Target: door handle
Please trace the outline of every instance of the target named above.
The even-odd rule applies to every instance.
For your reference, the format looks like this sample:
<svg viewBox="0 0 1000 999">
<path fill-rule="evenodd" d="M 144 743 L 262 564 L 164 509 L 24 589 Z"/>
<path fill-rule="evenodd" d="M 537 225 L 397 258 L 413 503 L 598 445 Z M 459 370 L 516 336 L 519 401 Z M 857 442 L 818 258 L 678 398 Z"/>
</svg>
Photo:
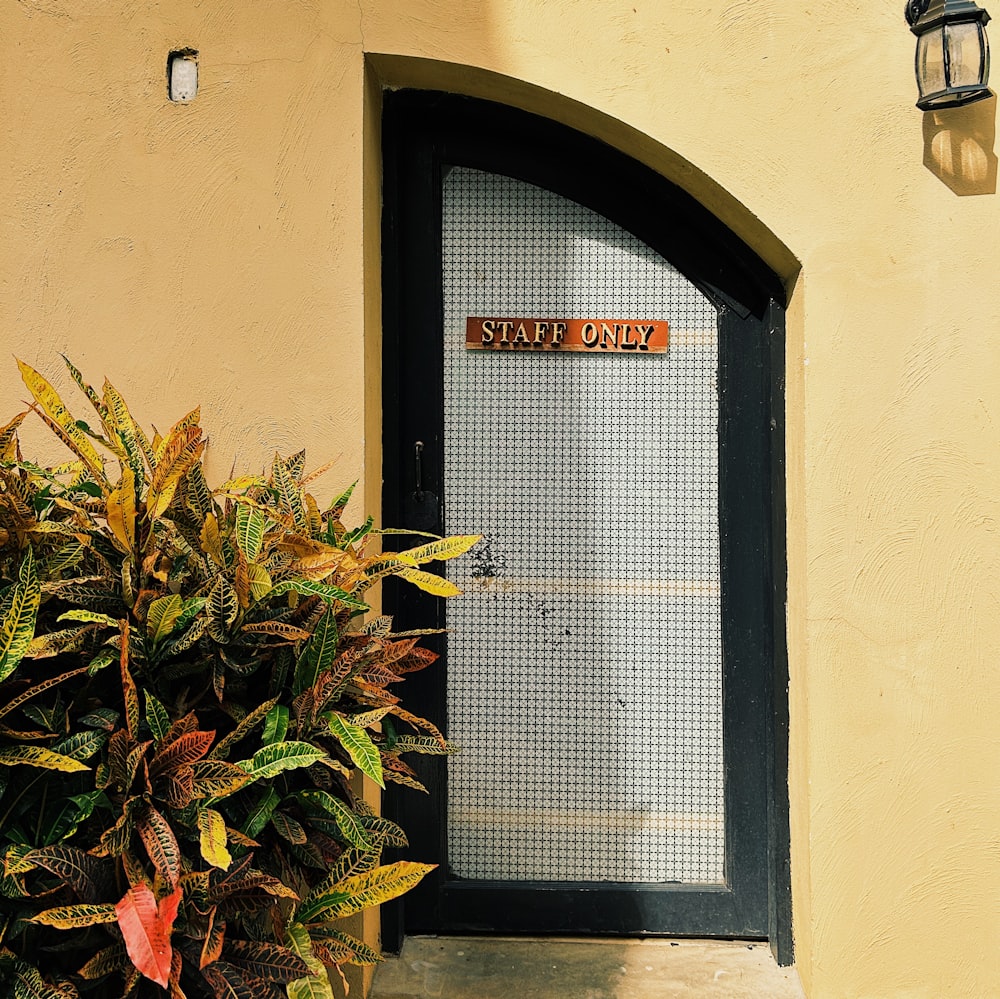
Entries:
<svg viewBox="0 0 1000 999">
<path fill-rule="evenodd" d="M 414 459 L 415 487 L 414 498 L 417 503 L 422 503 L 424 499 L 424 493 L 422 485 L 422 454 L 424 446 L 424 442 L 417 440 L 414 445 Z"/>
</svg>

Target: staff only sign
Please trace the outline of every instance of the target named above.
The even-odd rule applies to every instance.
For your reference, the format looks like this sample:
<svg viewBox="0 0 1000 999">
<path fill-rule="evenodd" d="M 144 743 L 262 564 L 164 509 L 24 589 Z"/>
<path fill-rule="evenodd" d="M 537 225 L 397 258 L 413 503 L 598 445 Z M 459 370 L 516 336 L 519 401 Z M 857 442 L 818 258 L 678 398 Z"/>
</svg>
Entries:
<svg viewBox="0 0 1000 999">
<path fill-rule="evenodd" d="M 466 328 L 466 348 L 476 350 L 562 351 L 600 353 L 640 352 L 665 354 L 668 344 L 668 323 L 664 321 L 642 321 L 614 319 L 555 319 L 468 317 Z"/>
</svg>

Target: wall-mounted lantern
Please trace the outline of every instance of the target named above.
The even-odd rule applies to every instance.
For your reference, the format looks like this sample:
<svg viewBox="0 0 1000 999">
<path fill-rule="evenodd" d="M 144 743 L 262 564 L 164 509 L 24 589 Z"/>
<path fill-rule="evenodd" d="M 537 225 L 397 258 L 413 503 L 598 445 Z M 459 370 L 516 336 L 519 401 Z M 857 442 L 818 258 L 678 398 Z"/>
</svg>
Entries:
<svg viewBox="0 0 1000 999">
<path fill-rule="evenodd" d="M 985 27 L 991 16 L 971 0 L 907 0 L 905 14 L 912 31 L 917 37 L 915 69 L 920 96 L 916 106 L 922 110 L 934 110 L 964 105 L 992 96 L 987 86 L 989 71 L 989 51 Z"/>
</svg>

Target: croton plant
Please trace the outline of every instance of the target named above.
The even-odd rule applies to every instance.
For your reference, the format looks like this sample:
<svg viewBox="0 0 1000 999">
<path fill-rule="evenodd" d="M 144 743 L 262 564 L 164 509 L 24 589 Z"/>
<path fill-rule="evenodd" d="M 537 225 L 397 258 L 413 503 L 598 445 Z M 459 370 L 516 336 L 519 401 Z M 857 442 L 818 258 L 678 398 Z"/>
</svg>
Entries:
<svg viewBox="0 0 1000 999">
<path fill-rule="evenodd" d="M 471 536 L 426 539 L 405 551 L 380 553 L 371 520 L 350 531 L 341 522 L 350 489 L 323 510 L 308 490 L 304 453 L 274 458 L 268 474 L 242 476 L 210 488 L 201 463 L 205 447 L 197 408 L 163 434 L 144 434 L 115 387 L 106 381 L 100 395 L 67 360 L 68 370 L 96 413 L 89 424 L 72 416 L 51 384 L 29 365 L 18 362 L 33 403 L 0 431 L 0 994 L 18 999 L 60 999 L 165 996 L 175 999 L 329 999 L 348 986 L 342 965 L 375 963 L 380 955 L 344 929 L 344 917 L 403 893 L 431 868 L 414 862 L 380 863 L 383 847 L 406 845 L 402 829 L 368 808 L 359 795 L 360 775 L 420 788 L 405 753 L 448 753 L 453 749 L 434 725 L 403 708 L 395 684 L 436 657 L 418 644 L 424 632 L 393 633 L 389 617 L 367 615 L 364 591 L 391 575 L 445 597 L 458 591 L 424 565 L 459 555 L 478 540 Z M 32 410 L 69 449 L 71 460 L 52 468 L 22 456 L 17 428 Z"/>
</svg>

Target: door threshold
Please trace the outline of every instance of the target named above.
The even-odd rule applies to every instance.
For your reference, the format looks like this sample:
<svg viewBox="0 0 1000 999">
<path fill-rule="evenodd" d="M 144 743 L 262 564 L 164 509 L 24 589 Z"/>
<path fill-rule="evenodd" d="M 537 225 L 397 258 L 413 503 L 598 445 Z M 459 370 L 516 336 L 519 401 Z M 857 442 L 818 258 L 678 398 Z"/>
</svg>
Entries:
<svg viewBox="0 0 1000 999">
<path fill-rule="evenodd" d="M 538 999 L 666 999 L 676 996 L 717 999 L 806 999 L 794 968 L 778 968 L 766 942 L 649 938 L 481 937 L 406 937 L 400 955 L 388 959 L 376 969 L 370 999 Z"/>
</svg>

